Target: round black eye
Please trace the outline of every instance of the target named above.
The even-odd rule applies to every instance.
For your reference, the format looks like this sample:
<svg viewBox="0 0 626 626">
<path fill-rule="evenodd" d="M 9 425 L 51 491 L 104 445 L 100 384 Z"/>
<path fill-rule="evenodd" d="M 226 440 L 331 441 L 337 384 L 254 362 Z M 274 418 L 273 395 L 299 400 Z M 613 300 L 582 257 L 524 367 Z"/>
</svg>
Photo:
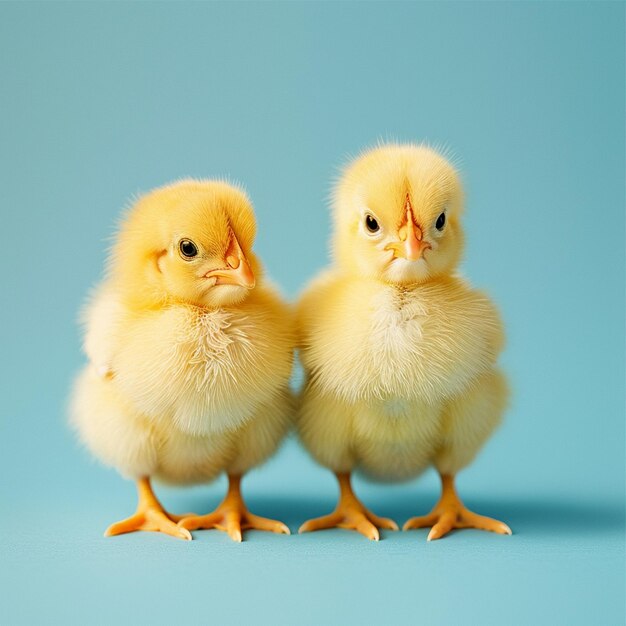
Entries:
<svg viewBox="0 0 626 626">
<path fill-rule="evenodd" d="M 379 231 L 380 227 L 377 221 L 372 215 L 368 214 L 367 213 L 365 220 L 366 227 L 369 232 L 371 233 L 375 233 Z"/>
<path fill-rule="evenodd" d="M 179 249 L 181 254 L 183 258 L 188 259 L 195 258 L 198 254 L 198 250 L 196 245 L 190 240 L 186 239 L 182 239 L 179 244 Z"/>
<path fill-rule="evenodd" d="M 435 225 L 437 230 L 441 231 L 444 227 L 446 222 L 446 217 L 445 213 L 441 213 L 437 219 L 437 220 Z"/>
</svg>

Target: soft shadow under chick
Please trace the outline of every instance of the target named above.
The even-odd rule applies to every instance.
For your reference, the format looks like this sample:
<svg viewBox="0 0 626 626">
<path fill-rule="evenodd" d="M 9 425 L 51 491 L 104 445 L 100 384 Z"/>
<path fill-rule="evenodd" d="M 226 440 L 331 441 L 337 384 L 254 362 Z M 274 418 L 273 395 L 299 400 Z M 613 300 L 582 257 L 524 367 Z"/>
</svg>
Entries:
<svg viewBox="0 0 626 626">
<path fill-rule="evenodd" d="M 225 529 L 233 540 L 241 541 L 243 529 L 250 528 L 289 533 L 285 524 L 248 513 L 240 492 L 240 476 L 272 455 L 289 427 L 294 402 L 287 384 L 291 373 L 295 332 L 290 308 L 263 278 L 260 262 L 251 250 L 257 226 L 251 204 L 242 190 L 222 182 L 188 180 L 160 188 L 139 199 L 122 224 L 110 258 L 107 276 L 88 305 L 85 316 L 85 347 L 90 363 L 79 376 L 74 388 L 71 417 L 78 434 L 95 456 L 137 482 L 139 500 L 136 514 L 107 528 L 106 536 L 140 530 L 158 531 L 191 540 L 190 529 L 207 528 Z M 181 485 L 210 481 L 223 471 L 229 475 L 229 493 L 215 512 L 202 516 L 177 517 L 165 511 L 152 491 L 150 478 Z"/>
</svg>

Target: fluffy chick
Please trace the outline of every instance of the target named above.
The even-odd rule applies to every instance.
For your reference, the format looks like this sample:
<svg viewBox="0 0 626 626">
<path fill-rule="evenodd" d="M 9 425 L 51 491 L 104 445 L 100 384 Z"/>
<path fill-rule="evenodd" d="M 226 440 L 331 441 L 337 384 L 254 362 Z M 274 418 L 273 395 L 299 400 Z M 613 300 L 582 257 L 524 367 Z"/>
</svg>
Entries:
<svg viewBox="0 0 626 626">
<path fill-rule="evenodd" d="M 241 541 L 241 529 L 250 528 L 289 533 L 285 524 L 248 513 L 240 492 L 240 476 L 269 457 L 275 450 L 288 429 L 294 404 L 287 384 L 291 373 L 295 332 L 291 310 L 264 278 L 260 262 L 252 251 L 256 228 L 252 205 L 242 190 L 221 182 L 188 180 L 160 188 L 139 199 L 122 223 L 110 259 L 107 276 L 87 307 L 85 347 L 90 363 L 78 377 L 73 393 L 71 419 L 80 437 L 95 456 L 137 482 L 139 499 L 136 514 L 107 528 L 106 536 L 141 530 L 158 531 L 191 540 L 190 529 L 215 527 L 226 531 L 234 540 Z M 181 485 L 211 481 L 223 470 L 229 475 L 229 493 L 216 511 L 204 516 L 175 517 L 164 509 L 152 491 L 150 478 Z"/>
<path fill-rule="evenodd" d="M 473 527 L 503 533 L 512 532 L 504 523 L 472 513 L 463 506 L 454 488 L 454 476 L 470 462 L 498 424 L 507 403 L 507 380 L 495 364 L 504 339 L 499 315 L 489 299 L 455 274 L 463 249 L 461 184 L 454 168 L 439 153 L 420 145 L 383 145 L 364 154 L 348 167 L 336 186 L 334 198 L 334 265 L 313 281 L 301 297 L 297 312 L 301 355 L 306 377 L 299 410 L 298 427 L 301 440 L 317 461 L 335 472 L 340 486 L 340 501 L 334 513 L 305 523 L 300 532 L 338 526 L 356 530 L 377 541 L 380 528 L 398 529 L 394 521 L 376 516 L 364 507 L 351 490 L 350 475 L 356 468 L 378 479 L 395 481 L 413 478 L 432 464 L 442 477 L 442 498 L 429 515 L 409 520 L 404 529 L 432 526 L 428 539 L 440 538 L 454 528 Z"/>
</svg>

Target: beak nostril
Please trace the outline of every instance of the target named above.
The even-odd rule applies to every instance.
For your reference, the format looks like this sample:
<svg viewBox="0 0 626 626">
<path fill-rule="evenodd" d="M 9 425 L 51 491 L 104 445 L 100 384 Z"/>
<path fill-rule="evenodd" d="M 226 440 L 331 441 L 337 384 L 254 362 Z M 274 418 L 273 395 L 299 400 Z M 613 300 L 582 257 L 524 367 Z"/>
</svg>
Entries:
<svg viewBox="0 0 626 626">
<path fill-rule="evenodd" d="M 239 267 L 240 261 L 238 258 L 232 255 L 229 255 L 226 260 L 227 264 L 233 269 L 237 269 Z"/>
</svg>

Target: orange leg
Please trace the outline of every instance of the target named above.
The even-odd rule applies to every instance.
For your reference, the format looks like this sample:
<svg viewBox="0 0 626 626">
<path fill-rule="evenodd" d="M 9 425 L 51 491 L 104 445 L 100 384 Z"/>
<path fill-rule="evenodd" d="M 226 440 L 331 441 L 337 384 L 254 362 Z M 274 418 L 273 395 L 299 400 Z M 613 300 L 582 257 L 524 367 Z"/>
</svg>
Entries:
<svg viewBox="0 0 626 626">
<path fill-rule="evenodd" d="M 403 526 L 403 530 L 407 530 L 432 526 L 427 539 L 429 541 L 441 538 L 453 529 L 466 528 L 474 528 L 498 533 L 511 535 L 512 531 L 506 524 L 500 521 L 474 513 L 465 507 L 457 493 L 454 484 L 454 476 L 448 475 L 441 475 L 442 487 L 442 494 L 438 503 L 428 515 L 409 519 Z"/>
<path fill-rule="evenodd" d="M 340 497 L 335 511 L 331 514 L 307 521 L 299 529 L 300 533 L 336 527 L 355 530 L 372 540 L 379 541 L 379 528 L 398 530 L 398 526 L 393 520 L 377 516 L 367 509 L 358 499 L 352 490 L 349 473 L 336 473 L 340 489 Z"/>
<path fill-rule="evenodd" d="M 277 533 L 290 534 L 289 528 L 282 522 L 254 515 L 248 511 L 241 494 L 240 485 L 241 477 L 229 475 L 229 485 L 227 495 L 214 512 L 200 516 L 192 515 L 183 517 L 178 523 L 179 527 L 190 530 L 216 528 L 227 532 L 231 539 L 237 542 L 242 542 L 242 530 L 251 529 L 268 531 Z"/>
<path fill-rule="evenodd" d="M 138 531 L 148 531 L 161 532 L 181 539 L 192 540 L 191 534 L 186 530 L 176 525 L 179 517 L 168 513 L 159 502 L 152 489 L 149 478 L 145 477 L 137 480 L 138 502 L 136 513 L 128 518 L 113 524 L 105 531 L 105 536 L 111 536 Z"/>
</svg>

